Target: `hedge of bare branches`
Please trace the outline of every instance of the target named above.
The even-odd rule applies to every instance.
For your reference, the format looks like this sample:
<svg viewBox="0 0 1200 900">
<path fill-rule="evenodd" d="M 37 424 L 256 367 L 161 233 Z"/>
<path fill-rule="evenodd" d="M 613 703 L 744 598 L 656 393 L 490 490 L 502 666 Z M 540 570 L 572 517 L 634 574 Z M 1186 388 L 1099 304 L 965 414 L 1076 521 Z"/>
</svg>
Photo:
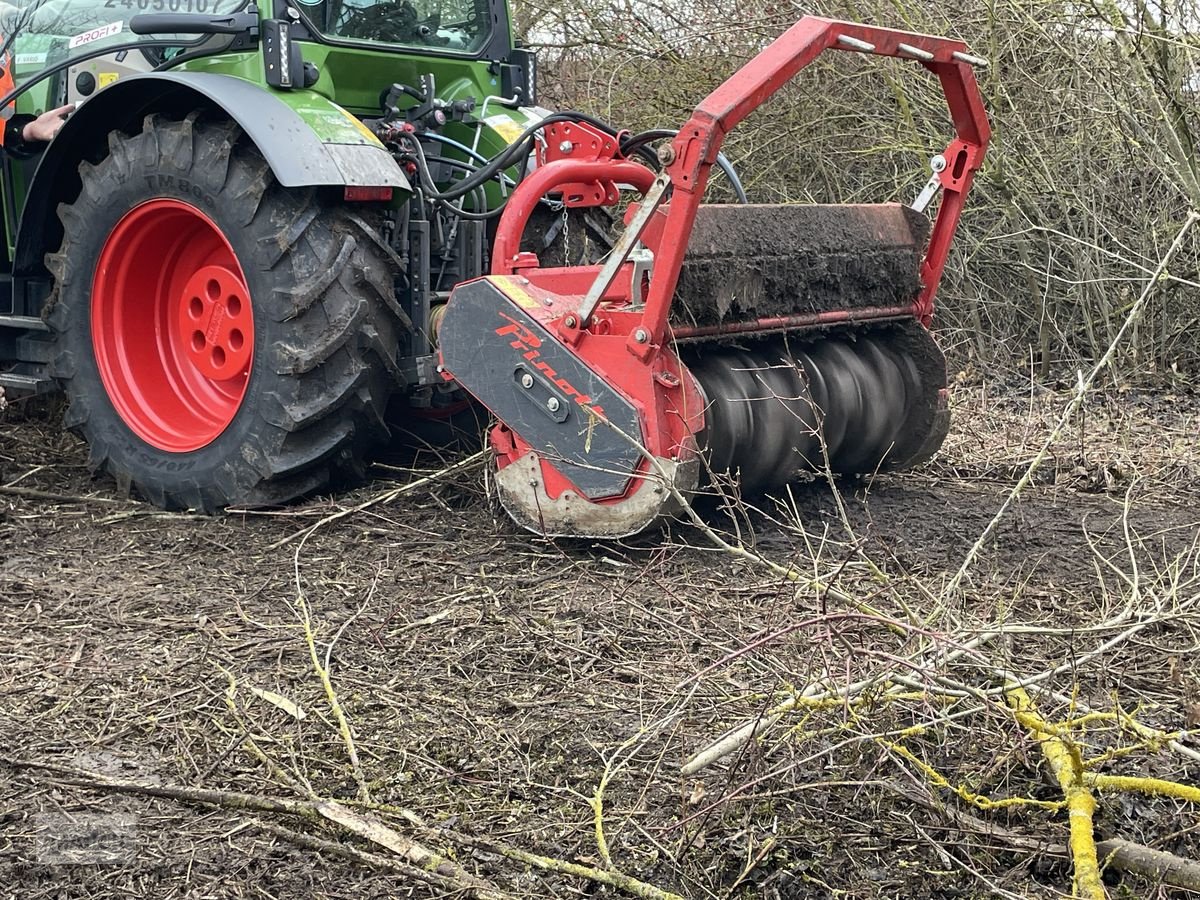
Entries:
<svg viewBox="0 0 1200 900">
<path fill-rule="evenodd" d="M 942 291 L 940 323 L 957 362 L 1027 367 L 1042 377 L 1071 370 L 1103 353 L 1148 274 L 1192 207 L 1200 203 L 1200 171 L 1195 152 L 1200 94 L 1200 39 L 1193 5 L 1172 0 L 1148 8 L 1145 1 L 1072 3 L 1055 0 L 969 0 L 951 5 L 923 0 L 825 0 L 801 6 L 768 0 L 526 0 L 517 6 L 518 27 L 541 52 L 543 105 L 583 108 L 626 128 L 679 127 L 702 96 L 805 12 L 957 37 L 991 62 L 979 79 L 995 133 L 987 162 L 972 194 Z M 951 131 L 937 82 L 916 64 L 843 53 L 827 54 L 731 135 L 725 150 L 739 168 L 753 202 L 912 201 L 928 177 L 928 160 L 945 146 Z M 1128 382 L 1189 383 L 1200 371 L 1200 237 L 1191 237 L 1113 371 Z M 717 175 L 712 191 L 725 189 Z"/>
</svg>

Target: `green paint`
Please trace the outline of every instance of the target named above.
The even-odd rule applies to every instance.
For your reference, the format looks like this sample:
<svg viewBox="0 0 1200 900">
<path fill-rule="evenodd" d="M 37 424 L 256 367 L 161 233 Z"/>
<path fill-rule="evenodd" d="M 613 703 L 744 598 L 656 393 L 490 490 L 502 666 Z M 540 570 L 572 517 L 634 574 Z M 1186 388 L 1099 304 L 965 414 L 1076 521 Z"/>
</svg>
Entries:
<svg viewBox="0 0 1200 900">
<path fill-rule="evenodd" d="M 472 97 L 476 99 L 476 115 L 485 120 L 481 127 L 450 125 L 444 133 L 489 157 L 501 151 L 513 137 L 538 118 L 485 99 L 498 91 L 498 79 L 489 70 L 490 62 L 447 53 L 432 55 L 414 47 L 358 41 L 352 46 L 300 43 L 305 60 L 318 66 L 319 79 L 310 89 L 278 90 L 267 87 L 261 53 L 258 48 L 181 61 L 173 70 L 223 74 L 258 84 L 295 112 L 325 144 L 379 144 L 357 118 L 379 116 L 381 93 L 396 82 L 419 86 L 422 75 L 433 74 L 439 98 L 450 100 Z M 17 54 L 14 72 L 18 85 L 37 78 L 37 84 L 17 100 L 17 112 L 36 114 L 53 105 L 51 91 L 57 80 L 46 69 L 70 55 L 105 46 L 141 53 L 132 43 L 140 40 L 127 29 L 129 15 L 152 10 L 135 8 L 114 11 L 101 0 L 92 5 L 84 7 L 90 15 L 69 26 L 59 26 L 65 34 L 29 33 L 14 43 L 13 52 Z M 107 25 L 116 20 L 124 21 L 123 31 L 70 51 L 67 46 L 71 38 L 91 28 Z M 6 209 L 20 208 L 25 196 L 27 172 L 15 171 L 13 205 L 4 197 Z M 239 8 L 229 0 L 180 0 L 185 3 L 219 4 L 222 13 Z M 502 199 L 499 187 L 487 187 L 488 206 Z M 80 64 L 97 76 L 104 70 L 102 61 Z M 15 239 L 12 227 L 6 229 L 10 259 Z M 445 156 L 461 159 L 466 155 L 447 147 Z M 271 4 L 263 3 L 259 18 L 268 18 Z M 401 104 L 415 103 L 406 96 Z"/>
</svg>

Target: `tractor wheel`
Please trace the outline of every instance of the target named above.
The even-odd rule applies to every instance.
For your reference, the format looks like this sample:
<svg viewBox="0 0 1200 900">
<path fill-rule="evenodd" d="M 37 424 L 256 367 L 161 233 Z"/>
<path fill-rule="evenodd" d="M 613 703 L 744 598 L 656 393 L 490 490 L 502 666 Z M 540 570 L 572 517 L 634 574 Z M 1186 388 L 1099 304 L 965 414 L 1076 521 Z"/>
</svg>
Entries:
<svg viewBox="0 0 1200 900">
<path fill-rule="evenodd" d="M 361 473 L 367 452 L 388 434 L 382 415 L 396 382 L 396 347 L 405 316 L 394 300 L 391 259 L 369 212 L 353 213 L 314 190 L 278 186 L 263 158 L 232 123 L 190 116 L 178 122 L 151 115 L 138 135 L 109 134 L 109 155 L 96 165 L 81 164 L 82 191 L 73 203 L 59 207 L 64 234 L 60 250 L 46 259 L 56 282 L 48 316 L 58 344 L 53 370 L 70 402 L 66 423 L 89 444 L 91 464 L 159 506 L 214 512 L 226 506 L 281 504 Z"/>
</svg>

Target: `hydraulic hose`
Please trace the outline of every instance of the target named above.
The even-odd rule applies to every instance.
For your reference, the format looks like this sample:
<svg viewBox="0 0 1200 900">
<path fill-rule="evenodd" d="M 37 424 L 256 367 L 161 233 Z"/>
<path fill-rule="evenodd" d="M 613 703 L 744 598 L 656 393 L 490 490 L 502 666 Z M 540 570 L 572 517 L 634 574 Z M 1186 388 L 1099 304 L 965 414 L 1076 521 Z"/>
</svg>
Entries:
<svg viewBox="0 0 1200 900">
<path fill-rule="evenodd" d="M 675 137 L 679 131 L 671 129 L 652 129 L 633 136 L 622 145 L 622 150 L 626 156 L 633 152 L 640 152 L 651 142 Z M 745 204 L 749 202 L 742 183 L 733 166 L 724 153 L 718 153 L 716 162 L 729 181 L 739 203 Z M 655 156 L 655 166 L 658 167 L 657 157 Z"/>
<path fill-rule="evenodd" d="M 415 139 L 409 143 L 415 148 L 414 153 L 421 177 L 428 180 L 422 187 L 430 198 L 440 200 L 454 200 L 464 195 L 476 186 L 484 183 L 529 154 L 532 149 L 532 141 L 535 134 L 547 125 L 559 122 L 585 122 L 601 129 L 615 138 L 618 134 L 612 127 L 586 114 L 574 112 L 561 112 L 549 115 L 529 126 L 503 151 L 477 170 L 475 174 L 464 179 L 445 191 L 439 191 L 429 172 L 428 164 L 423 149 Z"/>
</svg>

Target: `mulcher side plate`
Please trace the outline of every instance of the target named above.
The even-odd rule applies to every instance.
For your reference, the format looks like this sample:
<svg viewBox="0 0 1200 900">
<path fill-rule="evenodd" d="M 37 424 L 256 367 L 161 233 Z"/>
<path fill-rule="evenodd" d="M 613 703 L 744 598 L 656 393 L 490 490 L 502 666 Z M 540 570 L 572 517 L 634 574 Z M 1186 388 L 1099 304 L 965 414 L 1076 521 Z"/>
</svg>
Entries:
<svg viewBox="0 0 1200 900">
<path fill-rule="evenodd" d="M 635 408 L 556 337 L 552 335 L 521 306 L 541 303 L 532 292 L 521 289 L 516 276 L 489 276 L 457 287 L 438 336 L 445 368 L 501 421 L 539 451 L 587 497 L 596 500 L 623 494 L 641 457 L 635 441 L 642 441 L 641 429 Z M 600 411 L 613 427 L 602 426 L 588 409 Z M 503 282 L 511 297 L 492 281 Z"/>
</svg>

